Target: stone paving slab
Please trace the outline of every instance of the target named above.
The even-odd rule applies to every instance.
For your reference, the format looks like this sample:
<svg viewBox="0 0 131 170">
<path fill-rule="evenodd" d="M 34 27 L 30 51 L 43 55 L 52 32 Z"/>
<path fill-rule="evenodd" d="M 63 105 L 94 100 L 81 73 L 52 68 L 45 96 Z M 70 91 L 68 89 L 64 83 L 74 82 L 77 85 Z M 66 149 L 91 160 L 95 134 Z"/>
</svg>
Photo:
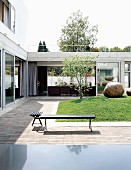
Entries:
<svg viewBox="0 0 131 170">
<path fill-rule="evenodd" d="M 57 123 L 51 122 L 51 123 L 48 127 L 48 131 L 46 131 L 43 135 L 43 132 L 40 127 L 39 124 L 35 124 L 32 128 L 32 123 L 33 117 L 29 116 L 32 111 L 42 111 L 47 114 L 54 113 L 57 107 L 56 106 L 58 105 L 58 101 L 47 101 L 38 99 L 32 100 L 34 99 L 29 99 L 15 107 L 10 110 L 8 109 L 7 114 L 6 112 L 0 116 L 0 143 L 5 143 L 28 144 L 78 144 L 82 145 L 87 144 L 131 144 L 131 126 L 95 126 L 95 122 L 93 122 L 93 132 L 90 131 L 88 127 L 88 122 L 86 127 L 85 123 L 84 125 L 82 122 L 80 126 L 76 125 L 75 127 L 73 123 L 67 124 Z"/>
<path fill-rule="evenodd" d="M 34 127 L 32 128 L 30 124 L 29 127 L 24 131 L 23 135 L 20 136 L 15 143 L 19 143 L 23 144 L 27 143 L 46 144 L 131 144 L 131 127 L 93 127 L 93 132 L 92 132 L 85 127 L 77 127 L 77 128 L 73 126 L 67 127 L 55 126 L 57 127 L 49 127 L 47 131 L 43 134 L 43 131 L 38 131 L 32 130 L 36 128 Z M 28 130 L 29 128 L 30 130 L 30 131 Z"/>
</svg>

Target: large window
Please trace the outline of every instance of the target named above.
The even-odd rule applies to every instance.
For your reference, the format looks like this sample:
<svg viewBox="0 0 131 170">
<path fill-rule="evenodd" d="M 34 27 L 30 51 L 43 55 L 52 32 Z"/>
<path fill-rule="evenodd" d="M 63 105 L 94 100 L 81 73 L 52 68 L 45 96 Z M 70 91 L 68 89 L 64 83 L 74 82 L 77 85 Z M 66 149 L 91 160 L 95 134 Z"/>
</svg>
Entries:
<svg viewBox="0 0 131 170">
<path fill-rule="evenodd" d="M 1 82 L 2 84 L 1 79 L 1 49 L 0 52 L 0 108 L 1 106 Z"/>
<path fill-rule="evenodd" d="M 125 88 L 129 88 L 131 83 L 130 76 L 130 71 L 131 73 L 130 68 L 130 64 L 129 63 L 125 63 L 125 77 L 124 75 L 125 81 Z"/>
<path fill-rule="evenodd" d="M 9 54 L 5 53 L 5 92 L 6 104 L 8 104 L 14 101 L 14 56 L 13 56 Z"/>
<path fill-rule="evenodd" d="M 14 32 L 15 32 L 15 10 L 13 6 L 7 1 L 9 0 L 0 0 L 0 21 L 1 21 L 9 28 Z"/>
<path fill-rule="evenodd" d="M 111 62 L 104 62 L 102 63 L 97 63 L 97 78 L 98 90 L 98 94 L 101 94 L 103 91 L 107 83 L 111 82 L 112 81 L 119 82 L 119 63 L 115 62 L 117 63 L 113 62 L 115 63 Z"/>
<path fill-rule="evenodd" d="M 65 78 L 61 76 L 62 71 L 62 67 L 60 66 L 48 66 L 48 71 L 47 69 L 48 73 L 48 86 L 54 86 L 61 85 L 65 83 L 66 83 L 69 85 L 70 84 L 70 80 L 69 78 L 68 83 L 66 79 L 65 81 Z"/>
<path fill-rule="evenodd" d="M 48 86 L 56 86 L 56 85 L 60 86 L 65 85 L 69 85 L 73 84 L 77 86 L 78 84 L 77 79 L 75 77 L 65 76 L 62 75 L 62 66 L 48 66 Z M 91 85 L 95 86 L 95 71 L 96 70 L 92 69 L 92 74 L 90 76 L 86 76 L 85 79 L 85 84 L 88 85 L 86 84 L 91 84 Z"/>
<path fill-rule="evenodd" d="M 15 31 L 15 10 L 13 6 L 11 4 L 11 15 L 10 28 L 14 33 Z"/>
<path fill-rule="evenodd" d="M 78 91 L 78 82 L 76 77 L 64 76 L 62 73 L 62 67 L 60 66 L 48 66 L 47 73 L 48 71 L 48 95 L 51 96 L 62 96 L 66 95 L 67 96 L 77 96 L 79 92 Z M 85 75 L 83 86 L 83 95 L 86 96 L 86 95 L 95 96 L 96 94 L 96 86 L 95 73 L 95 69 L 96 68 L 92 69 L 92 73 L 90 74 Z"/>
<path fill-rule="evenodd" d="M 24 96 L 24 71 L 23 62 L 20 58 L 16 57 L 15 58 L 15 82 L 14 80 L 15 84 L 14 83 L 15 87 L 15 99 L 16 99 L 20 98 Z"/>
</svg>

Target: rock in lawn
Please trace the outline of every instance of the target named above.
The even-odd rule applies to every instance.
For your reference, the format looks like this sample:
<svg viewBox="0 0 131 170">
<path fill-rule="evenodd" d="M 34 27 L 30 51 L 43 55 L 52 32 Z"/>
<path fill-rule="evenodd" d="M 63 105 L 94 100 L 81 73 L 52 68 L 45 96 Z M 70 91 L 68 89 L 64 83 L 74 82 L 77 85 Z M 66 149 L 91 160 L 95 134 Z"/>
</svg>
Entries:
<svg viewBox="0 0 131 170">
<path fill-rule="evenodd" d="M 124 89 L 121 83 L 117 82 L 109 82 L 106 86 L 103 92 L 104 96 L 109 97 L 121 97 L 124 93 Z"/>
<path fill-rule="evenodd" d="M 130 96 L 131 96 L 131 88 L 128 88 L 126 92 L 127 95 Z"/>
</svg>

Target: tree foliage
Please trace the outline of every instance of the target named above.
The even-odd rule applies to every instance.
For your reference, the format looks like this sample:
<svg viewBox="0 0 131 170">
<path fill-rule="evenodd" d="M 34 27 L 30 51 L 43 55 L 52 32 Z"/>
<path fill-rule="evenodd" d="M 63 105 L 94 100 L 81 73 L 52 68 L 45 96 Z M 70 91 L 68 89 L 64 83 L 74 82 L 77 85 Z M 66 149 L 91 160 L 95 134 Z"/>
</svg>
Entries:
<svg viewBox="0 0 131 170">
<path fill-rule="evenodd" d="M 123 50 L 123 52 L 131 52 L 131 46 L 126 46 Z"/>
<path fill-rule="evenodd" d="M 69 76 L 73 78 L 74 77 L 76 78 L 78 83 L 78 88 L 77 86 L 79 93 L 81 99 L 83 96 L 83 94 L 82 89 L 85 84 L 85 80 L 84 82 L 86 76 L 92 72 L 92 68 L 94 67 L 94 57 L 86 56 L 70 56 L 72 57 L 65 58 L 64 63 L 63 61 L 64 65 L 63 70 L 63 75 Z"/>
<path fill-rule="evenodd" d="M 48 66 L 48 75 L 51 76 L 60 76 L 62 73 L 62 66 Z"/>
<path fill-rule="evenodd" d="M 105 46 L 101 46 L 103 47 L 99 47 L 99 51 L 102 52 L 109 52 L 109 48 Z"/>
<path fill-rule="evenodd" d="M 46 46 L 45 41 L 43 41 L 43 45 L 41 41 L 40 40 L 38 48 L 38 52 L 48 52 L 48 48 Z"/>
<path fill-rule="evenodd" d="M 106 46 L 99 47 L 98 50 L 100 52 L 110 52 L 108 51 L 113 52 L 131 52 L 131 46 L 130 45 L 128 46 L 123 47 L 125 48 L 121 48 L 117 46 L 115 47 L 109 48 Z"/>
<path fill-rule="evenodd" d="M 58 46 L 59 46 L 61 51 L 66 52 L 83 52 L 90 51 L 90 48 L 95 44 L 97 40 L 96 36 L 98 32 L 98 26 L 96 25 L 89 28 L 89 24 L 88 17 L 83 17 L 82 11 L 81 13 L 79 9 L 77 12 L 72 13 L 72 15 L 68 18 L 66 22 L 66 26 L 63 27 L 61 31 L 62 31 L 62 35 L 60 37 L 58 41 Z"/>
<path fill-rule="evenodd" d="M 110 48 L 110 52 L 122 52 L 123 50 L 121 48 L 117 47 L 112 47 L 114 48 Z"/>
</svg>

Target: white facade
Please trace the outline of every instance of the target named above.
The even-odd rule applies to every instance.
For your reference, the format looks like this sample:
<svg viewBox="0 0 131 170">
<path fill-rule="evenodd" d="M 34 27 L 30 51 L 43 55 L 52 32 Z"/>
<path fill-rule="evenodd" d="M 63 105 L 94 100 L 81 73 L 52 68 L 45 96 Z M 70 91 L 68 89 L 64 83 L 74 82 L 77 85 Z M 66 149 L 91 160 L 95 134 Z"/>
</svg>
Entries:
<svg viewBox="0 0 131 170">
<path fill-rule="evenodd" d="M 40 52 L 32 52 L 28 53 L 28 62 L 36 62 L 38 67 L 47 66 L 62 66 L 63 64 L 64 59 L 71 56 L 93 56 L 95 57 L 96 67 L 96 79 L 95 83 L 96 87 L 101 86 L 105 81 L 105 77 L 109 76 L 113 76 L 113 81 L 118 81 L 122 84 L 125 89 L 125 90 L 131 86 L 131 53 L 129 52 L 44 52 L 46 53 Z M 128 68 L 129 67 L 127 71 L 126 72 L 126 68 L 128 64 Z M 94 82 L 91 83 L 94 85 Z M 50 78 L 51 80 L 53 79 L 51 78 Z M 50 79 L 49 82 L 51 82 Z M 49 85 L 51 84 L 49 83 L 48 83 Z"/>
<path fill-rule="evenodd" d="M 110 61 L 121 61 L 119 60 L 127 61 L 131 61 L 131 52 L 29 52 L 28 55 L 28 60 L 31 61 L 39 61 L 37 62 L 46 61 L 50 62 L 57 61 L 64 61 L 64 58 L 72 56 L 92 56 L 96 57 L 96 61 L 105 61 L 103 60 Z"/>
<path fill-rule="evenodd" d="M 14 0 L 10 0 L 9 2 L 8 0 L 9 6 L 9 14 L 10 12 L 10 8 L 13 7 L 15 13 L 14 15 L 15 21 L 14 25 L 15 25 L 14 31 L 11 30 L 11 28 L 10 23 L 7 27 L 6 22 L 5 24 L 3 20 L 2 22 L 2 15 L 0 18 L 0 32 L 4 34 L 6 36 L 11 40 L 17 44 L 18 44 L 23 48 L 27 50 L 27 33 L 28 29 L 27 31 L 28 14 L 25 6 L 23 1 L 21 0 L 22 1 Z M 2 0 L 0 0 L 0 1 L 4 1 Z M 10 16 L 9 19 L 10 21 Z M 11 15 L 10 13 L 9 15 Z M 10 22 L 9 20 L 8 22 Z"/>
<path fill-rule="evenodd" d="M 106 77 L 113 76 L 114 80 L 121 82 L 125 89 L 131 87 L 131 52 L 27 52 L 27 38 L 26 34 L 28 33 L 27 27 L 28 17 L 27 11 L 22 0 L 21 1 L 15 0 L 0 0 L 0 67 L 0 108 L 5 108 L 7 104 L 13 103 L 16 99 L 23 97 L 27 97 L 29 95 L 48 94 L 48 86 L 54 86 L 58 85 L 56 77 L 48 77 L 48 66 L 63 66 L 63 62 L 65 58 L 72 56 L 95 56 L 95 76 L 88 78 L 89 83 L 96 88 L 96 96 L 97 94 L 97 88 L 99 92 L 102 87 Z M 70 83 L 70 77 L 65 77 L 64 81 L 60 76 L 59 80 L 65 82 L 68 86 Z M 54 79 L 54 81 L 51 80 Z"/>
<path fill-rule="evenodd" d="M 4 108 L 9 104 L 13 102 L 17 99 L 28 96 L 27 95 L 27 38 L 26 33 L 27 35 L 27 11 L 22 0 L 21 1 L 15 0 L 0 0 L 0 67 L 0 108 Z"/>
</svg>

